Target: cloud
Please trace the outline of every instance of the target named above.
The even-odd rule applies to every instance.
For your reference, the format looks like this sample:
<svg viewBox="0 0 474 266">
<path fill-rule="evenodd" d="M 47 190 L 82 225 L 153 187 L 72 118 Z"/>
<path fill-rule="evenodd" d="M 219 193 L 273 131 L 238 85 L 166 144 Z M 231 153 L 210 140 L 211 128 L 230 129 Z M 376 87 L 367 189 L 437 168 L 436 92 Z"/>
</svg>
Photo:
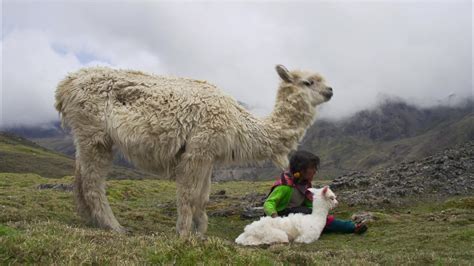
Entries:
<svg viewBox="0 0 474 266">
<path fill-rule="evenodd" d="M 163 66 L 157 56 L 135 41 L 121 40 L 120 36 L 109 37 L 106 30 L 96 30 L 93 25 L 82 22 L 83 16 L 87 11 L 83 5 L 82 12 L 77 13 L 73 6 L 63 4 L 23 3 L 19 2 L 5 8 L 8 12 L 5 17 L 5 29 L 3 37 L 2 48 L 3 77 L 2 82 L 2 100 L 0 126 L 35 125 L 50 122 L 58 119 L 58 115 L 54 107 L 54 91 L 59 81 L 71 72 L 83 67 L 100 65 L 121 68 L 139 69 L 152 72 L 163 72 Z"/>
<path fill-rule="evenodd" d="M 369 1 L 365 2 L 223 2 L 115 2 L 19 2 L 7 1 L 4 6 L 3 63 L 3 109 L 4 123 L 40 123 L 55 119 L 57 115 L 52 107 L 54 86 L 67 72 L 84 66 L 101 64 L 122 68 L 133 68 L 161 74 L 168 74 L 208 80 L 251 107 L 259 115 L 269 114 L 275 98 L 278 79 L 273 65 L 282 63 L 288 67 L 314 70 L 323 74 L 335 90 L 335 97 L 321 108 L 321 116 L 337 118 L 374 105 L 385 95 L 393 95 L 420 105 L 432 105 L 454 93 L 460 99 L 472 96 L 472 5 L 471 1 L 439 2 L 422 1 L 418 2 Z"/>
<path fill-rule="evenodd" d="M 58 117 L 53 107 L 54 88 L 57 83 L 68 72 L 80 67 L 78 60 L 73 54 L 69 53 L 62 55 L 57 54 L 51 47 L 47 36 L 44 32 L 26 30 L 24 31 L 14 31 L 10 33 L 4 38 L 3 45 L 3 100 L 3 119 L 2 124 L 8 125 L 20 123 L 33 124 L 39 121 L 44 122 Z"/>
<path fill-rule="evenodd" d="M 0 41 L 0 82 L 1 80 L 0 85 L 0 127 L 2 126 L 3 122 L 3 103 L 4 99 L 3 94 L 3 41 Z"/>
</svg>

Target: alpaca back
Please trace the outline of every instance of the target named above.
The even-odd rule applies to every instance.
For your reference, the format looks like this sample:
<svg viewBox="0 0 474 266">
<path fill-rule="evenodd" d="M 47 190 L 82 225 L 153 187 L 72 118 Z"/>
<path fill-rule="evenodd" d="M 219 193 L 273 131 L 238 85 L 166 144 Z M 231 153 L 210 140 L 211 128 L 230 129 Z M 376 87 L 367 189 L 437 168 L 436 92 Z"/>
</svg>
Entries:
<svg viewBox="0 0 474 266">
<path fill-rule="evenodd" d="M 308 237 L 313 241 L 318 239 L 326 223 L 326 216 L 322 217 L 311 215 L 297 213 L 299 214 L 291 214 L 286 217 L 278 217 L 274 218 L 268 217 L 263 217 L 259 220 L 252 223 L 246 226 L 243 233 L 234 241 L 238 244 L 245 245 L 254 245 L 278 243 L 286 243 L 294 241 L 298 239 L 306 239 L 305 234 L 312 237 Z"/>
<path fill-rule="evenodd" d="M 63 125 L 72 128 L 73 133 L 84 131 L 95 132 L 102 132 L 119 148 L 126 158 L 140 168 L 153 171 L 161 171 L 172 167 L 188 145 L 195 145 L 189 142 L 193 138 L 202 142 L 209 142 L 208 148 L 213 151 L 206 155 L 225 162 L 237 161 L 241 163 L 243 159 L 257 155 L 255 151 L 248 151 L 253 147 L 259 146 L 257 135 L 263 135 L 256 119 L 232 98 L 213 85 L 205 81 L 182 78 L 150 75 L 139 71 L 115 70 L 107 68 L 87 68 L 71 74 L 59 83 L 56 93 L 56 101 L 55 106 L 62 116 Z M 268 157 L 271 149 L 267 148 L 267 152 L 261 157 Z M 241 136 L 255 136 L 247 139 Z M 251 140 L 255 143 L 241 143 Z"/>
</svg>

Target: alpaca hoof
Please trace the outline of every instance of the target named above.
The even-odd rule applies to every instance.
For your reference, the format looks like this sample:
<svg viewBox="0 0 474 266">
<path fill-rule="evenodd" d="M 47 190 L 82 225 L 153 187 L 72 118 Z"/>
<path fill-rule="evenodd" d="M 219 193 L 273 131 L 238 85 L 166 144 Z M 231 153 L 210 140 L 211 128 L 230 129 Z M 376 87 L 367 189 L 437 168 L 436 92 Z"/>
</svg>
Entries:
<svg viewBox="0 0 474 266">
<path fill-rule="evenodd" d="M 191 236 L 192 235 L 188 232 L 186 232 L 180 231 L 182 232 L 178 232 L 179 238 L 185 240 L 190 238 Z"/>
<path fill-rule="evenodd" d="M 132 230 L 122 226 L 118 226 L 118 227 L 111 228 L 111 230 L 116 232 L 120 234 L 131 234 L 132 232 Z"/>
<path fill-rule="evenodd" d="M 199 241 L 204 242 L 208 242 L 208 237 L 204 235 L 198 235 L 195 237 L 197 237 Z"/>
</svg>

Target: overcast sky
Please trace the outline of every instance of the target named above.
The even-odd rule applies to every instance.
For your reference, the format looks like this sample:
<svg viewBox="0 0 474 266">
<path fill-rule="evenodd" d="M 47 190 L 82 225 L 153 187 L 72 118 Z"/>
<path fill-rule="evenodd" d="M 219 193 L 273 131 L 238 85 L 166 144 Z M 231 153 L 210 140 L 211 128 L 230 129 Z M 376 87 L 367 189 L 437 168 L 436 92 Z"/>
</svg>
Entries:
<svg viewBox="0 0 474 266">
<path fill-rule="evenodd" d="M 436 104 L 454 94 L 454 101 L 472 97 L 473 91 L 472 1 L 387 1 L 223 2 L 200 2 L 104 1 L 41 1 L 3 0 L 1 45 L 2 76 L 0 126 L 19 124 L 40 124 L 57 119 L 58 115 L 53 107 L 55 86 L 67 73 L 86 66 L 107 65 L 116 68 L 131 68 L 160 74 L 182 76 L 208 80 L 251 107 L 252 111 L 259 115 L 269 114 L 273 105 L 279 80 L 273 66 L 283 64 L 290 69 L 294 68 L 313 70 L 325 76 L 335 93 L 332 100 L 320 108 L 320 117 L 339 118 L 373 105 L 382 98 L 395 96 L 425 106 Z"/>
</svg>

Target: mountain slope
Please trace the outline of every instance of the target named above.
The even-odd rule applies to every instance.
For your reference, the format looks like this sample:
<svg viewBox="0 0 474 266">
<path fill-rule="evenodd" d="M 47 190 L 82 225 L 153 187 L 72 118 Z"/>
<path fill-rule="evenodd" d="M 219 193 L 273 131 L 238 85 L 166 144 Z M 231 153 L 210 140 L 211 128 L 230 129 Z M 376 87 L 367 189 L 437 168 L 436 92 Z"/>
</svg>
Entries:
<svg viewBox="0 0 474 266">
<path fill-rule="evenodd" d="M 387 100 L 375 108 L 361 111 L 346 119 L 339 121 L 317 120 L 315 124 L 309 128 L 299 148 L 311 151 L 320 156 L 322 163 L 318 178 L 325 178 L 330 179 L 357 170 L 371 171 L 395 165 L 401 162 L 422 158 L 439 151 L 474 139 L 474 116 L 473 111 L 474 103 L 470 101 L 458 106 L 438 106 L 427 108 L 420 108 L 398 100 Z M 47 148 L 73 156 L 75 151 L 72 137 L 61 130 L 58 122 L 49 127 L 31 128 L 25 127 L 8 129 L 11 132 L 26 137 Z M 270 163 L 265 163 L 263 167 L 239 167 L 219 168 L 214 173 L 214 180 L 257 179 L 269 179 L 278 174 L 278 170 Z M 134 168 L 117 153 L 114 160 L 114 164 Z"/>
<path fill-rule="evenodd" d="M 316 122 L 308 131 L 299 148 L 309 150 L 319 155 L 322 159 L 321 176 L 332 178 L 353 171 L 370 171 L 395 165 L 403 161 L 409 161 L 425 157 L 442 150 L 474 139 L 474 115 L 472 111 L 472 102 L 460 107 L 452 108 L 443 107 L 426 109 L 425 110 L 410 106 L 402 102 L 396 103 L 392 102 L 381 106 L 374 110 L 360 112 L 346 120 L 335 122 L 321 120 Z"/>
<path fill-rule="evenodd" d="M 8 133 L 0 132 L 0 172 L 21 173 L 35 173 L 45 177 L 57 178 L 74 175 L 74 159 L 63 154 L 46 149 L 31 141 Z M 118 166 L 114 166 L 108 176 L 109 178 L 120 179 L 130 179 L 157 178 L 158 176 L 141 171 Z"/>
</svg>

